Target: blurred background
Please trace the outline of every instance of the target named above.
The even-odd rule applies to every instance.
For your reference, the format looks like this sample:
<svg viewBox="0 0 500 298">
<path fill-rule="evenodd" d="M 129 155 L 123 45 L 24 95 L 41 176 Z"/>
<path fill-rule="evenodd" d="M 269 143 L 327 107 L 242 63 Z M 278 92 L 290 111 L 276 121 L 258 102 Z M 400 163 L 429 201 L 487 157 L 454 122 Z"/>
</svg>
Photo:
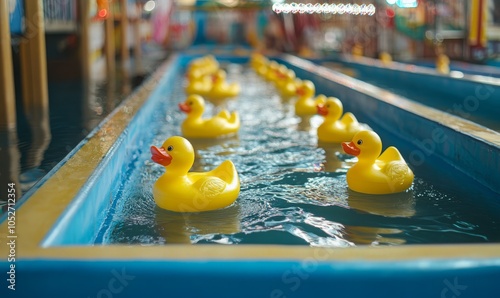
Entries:
<svg viewBox="0 0 500 298">
<path fill-rule="evenodd" d="M 371 5 L 376 9 L 373 14 L 327 13 L 288 13 L 277 11 L 277 5 L 293 3 L 285 0 L 197 0 L 5 0 L 0 5 L 0 90 L 1 102 L 0 185 L 15 182 L 19 198 L 52 169 L 171 54 L 177 51 L 186 51 L 206 53 L 223 47 L 237 53 L 261 52 L 267 54 L 286 52 L 309 58 L 328 58 L 350 52 L 377 59 L 382 52 L 390 54 L 395 61 L 433 62 L 438 54 L 444 53 L 452 60 L 500 67 L 500 0 L 353 0 L 352 4 Z M 335 3 L 331 1 L 299 0 L 294 3 L 313 4 Z M 347 4 L 351 2 L 340 1 L 335 4 Z"/>
</svg>

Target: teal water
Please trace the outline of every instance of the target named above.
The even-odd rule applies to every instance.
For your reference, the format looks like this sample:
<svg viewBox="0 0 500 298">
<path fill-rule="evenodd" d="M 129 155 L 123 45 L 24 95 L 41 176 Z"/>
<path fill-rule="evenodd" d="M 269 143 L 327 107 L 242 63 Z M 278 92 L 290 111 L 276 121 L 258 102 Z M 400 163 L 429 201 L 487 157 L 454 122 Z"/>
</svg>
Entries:
<svg viewBox="0 0 500 298">
<path fill-rule="evenodd" d="M 138 151 L 128 166 L 126 176 L 115 197 L 106 219 L 95 240 L 95 244 L 133 244 L 150 245 L 182 243 L 256 244 L 277 244 L 344 247 L 363 245 L 387 245 L 449 243 L 479 243 L 500 241 L 500 211 L 485 202 L 491 201 L 488 192 L 463 190 L 467 189 L 452 171 L 447 175 L 434 174 L 417 168 L 414 186 L 406 193 L 384 196 L 363 195 L 348 190 L 345 177 L 348 169 L 357 159 L 343 154 L 339 146 L 318 145 L 314 129 L 323 121 L 319 115 L 303 119 L 294 115 L 293 102 L 282 100 L 272 85 L 265 82 L 245 66 L 227 65 L 228 81 L 238 81 L 242 86 L 242 93 L 236 98 L 221 104 L 208 104 L 205 115 L 211 115 L 223 107 L 240 112 L 242 127 L 237 137 L 212 141 L 192 141 L 197 154 L 193 171 L 211 170 L 227 158 L 233 161 L 240 175 L 241 193 L 234 205 L 224 209 L 210 212 L 183 214 L 166 211 L 156 207 L 152 195 L 152 185 L 165 169 L 150 160 L 149 146 L 162 144 L 165 139 L 173 135 L 180 135 L 180 124 L 186 116 L 177 109 L 177 103 L 185 100 L 182 75 L 178 76 L 173 92 L 165 95 L 165 99 L 154 115 Z"/>
</svg>

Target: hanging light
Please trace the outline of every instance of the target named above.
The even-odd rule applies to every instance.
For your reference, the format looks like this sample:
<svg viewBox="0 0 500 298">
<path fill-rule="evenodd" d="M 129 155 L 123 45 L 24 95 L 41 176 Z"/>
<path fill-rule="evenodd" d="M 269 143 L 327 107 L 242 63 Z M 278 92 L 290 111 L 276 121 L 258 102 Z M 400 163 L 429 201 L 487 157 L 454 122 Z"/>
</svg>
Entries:
<svg viewBox="0 0 500 298">
<path fill-rule="evenodd" d="M 152 0 L 148 1 L 144 4 L 143 9 L 146 12 L 150 12 L 154 10 L 156 6 L 156 2 Z"/>
<path fill-rule="evenodd" d="M 96 18 L 99 19 L 105 19 L 108 17 L 109 7 L 109 2 L 111 1 L 105 0 L 96 0 L 97 4 L 97 11 Z"/>
<path fill-rule="evenodd" d="M 312 13 L 335 14 L 344 15 L 342 14 L 361 15 L 367 15 L 371 16 L 375 14 L 377 8 L 372 4 L 359 4 L 341 3 L 337 4 L 333 3 L 330 4 L 326 3 L 322 4 L 316 3 L 314 6 L 310 3 L 306 4 L 302 3 L 273 3 L 272 10 L 277 13 L 290 13 L 294 14 L 297 13 L 301 14 L 306 13 L 312 14 Z"/>
</svg>

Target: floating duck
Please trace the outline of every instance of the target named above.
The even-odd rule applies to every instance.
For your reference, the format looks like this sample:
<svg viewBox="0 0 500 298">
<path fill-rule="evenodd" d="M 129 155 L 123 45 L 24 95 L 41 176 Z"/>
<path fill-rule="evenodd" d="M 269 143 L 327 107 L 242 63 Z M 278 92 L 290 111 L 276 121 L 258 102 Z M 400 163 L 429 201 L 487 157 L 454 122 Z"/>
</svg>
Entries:
<svg viewBox="0 0 500 298">
<path fill-rule="evenodd" d="M 265 77 L 267 73 L 269 68 L 270 68 L 270 65 L 276 63 L 276 62 L 268 60 L 265 60 L 264 63 L 263 63 L 259 66 L 255 70 L 257 74 L 263 77 Z"/>
<path fill-rule="evenodd" d="M 271 82 L 276 78 L 277 72 L 280 66 L 280 64 L 275 61 L 271 61 L 268 65 L 267 70 L 264 74 L 264 79 Z"/>
<path fill-rule="evenodd" d="M 369 194 L 386 194 L 402 192 L 410 188 L 413 182 L 414 175 L 399 152 L 395 147 L 389 147 L 381 154 L 382 148 L 382 144 L 379 136 L 374 131 L 361 131 L 356 134 L 349 143 L 345 142 L 341 145 L 347 154 L 353 155 L 358 157 L 358 162 L 349 169 L 347 173 L 347 184 L 350 189 L 357 192 Z"/>
<path fill-rule="evenodd" d="M 185 90 L 186 94 L 190 95 L 193 94 L 197 94 L 201 96 L 208 96 L 210 93 L 213 87 L 213 77 L 210 75 L 205 75 L 198 77 L 194 77 L 189 80 Z"/>
<path fill-rule="evenodd" d="M 205 101 L 200 95 L 189 95 L 185 102 L 179 104 L 180 110 L 186 113 L 187 117 L 181 125 L 181 129 L 184 136 L 190 138 L 214 138 L 231 135 L 237 133 L 240 127 L 240 122 L 238 114 L 236 112 L 230 113 L 226 110 L 223 110 L 211 118 L 205 119 L 202 118 L 205 107 Z"/>
<path fill-rule="evenodd" d="M 384 51 L 380 53 L 379 58 L 384 65 L 389 65 L 392 61 L 392 56 L 388 53 Z"/>
<path fill-rule="evenodd" d="M 213 71 L 217 70 L 219 68 L 219 64 L 215 57 L 212 55 L 207 55 L 193 60 L 189 63 L 188 67 L 189 69 L 200 68 L 205 68 L 210 69 Z"/>
<path fill-rule="evenodd" d="M 240 91 L 240 85 L 237 83 L 226 83 L 226 72 L 223 70 L 218 70 L 213 76 L 213 82 L 212 89 L 205 95 L 211 99 L 223 99 L 237 96 Z"/>
<path fill-rule="evenodd" d="M 300 47 L 298 55 L 302 57 L 309 58 L 313 57 L 314 55 L 314 51 L 308 46 L 304 45 Z"/>
<path fill-rule="evenodd" d="M 439 54 L 436 59 L 436 71 L 442 74 L 449 74 L 450 70 L 449 65 L 450 61 L 447 55 L 443 54 Z"/>
<path fill-rule="evenodd" d="M 188 80 L 197 79 L 203 76 L 212 74 L 216 72 L 219 68 L 219 64 L 213 55 L 208 55 L 203 57 L 195 59 L 189 64 L 186 72 L 186 76 Z"/>
<path fill-rule="evenodd" d="M 363 56 L 364 52 L 363 47 L 361 44 L 357 43 L 353 46 L 351 53 L 351 54 L 354 58 L 358 58 Z"/>
<path fill-rule="evenodd" d="M 252 68 L 256 71 L 263 65 L 270 62 L 268 60 L 266 57 L 259 53 L 253 53 L 251 56 L 251 58 L 250 63 Z"/>
<path fill-rule="evenodd" d="M 284 77 L 284 75 L 288 70 L 288 68 L 284 65 L 281 64 L 277 67 L 279 68 L 275 70 L 274 74 L 270 80 L 271 82 L 275 84 L 276 88 L 277 87 Z"/>
<path fill-rule="evenodd" d="M 296 96 L 297 87 L 301 82 L 301 80 L 296 78 L 295 72 L 291 69 L 287 69 L 284 73 L 280 74 L 280 79 L 276 81 L 278 82 L 276 86 L 280 93 L 282 97 L 287 98 L 293 97 Z"/>
<path fill-rule="evenodd" d="M 161 208 L 177 212 L 197 212 L 214 210 L 223 208 L 229 206 L 237 199 L 240 189 L 240 183 L 238 174 L 233 163 L 228 160 L 225 161 L 213 170 L 205 173 L 199 172 L 188 172 L 194 163 L 194 150 L 190 142 L 184 138 L 179 136 L 173 136 L 166 140 L 161 147 L 151 146 L 152 160 L 166 168 L 166 172 L 157 180 L 153 186 L 153 196 L 157 205 Z"/>
<path fill-rule="evenodd" d="M 314 98 L 315 91 L 315 87 L 312 81 L 308 80 L 304 80 L 297 86 L 296 91 L 296 95 L 299 97 L 295 104 L 295 111 L 297 115 L 315 115 L 317 112 L 317 108 L 316 106 L 318 102 Z"/>
<path fill-rule="evenodd" d="M 324 121 L 317 129 L 318 140 L 322 142 L 333 143 L 338 143 L 350 141 L 357 132 L 366 129 L 360 124 L 352 113 L 348 112 L 342 116 L 343 110 L 343 106 L 340 100 L 334 97 L 329 97 L 324 100 L 324 102 L 317 105 L 317 112 L 324 117 Z"/>
<path fill-rule="evenodd" d="M 212 55 L 207 55 L 197 58 L 194 59 L 189 62 L 188 67 L 197 67 L 212 63 L 215 63 L 216 61 L 215 57 Z"/>
</svg>

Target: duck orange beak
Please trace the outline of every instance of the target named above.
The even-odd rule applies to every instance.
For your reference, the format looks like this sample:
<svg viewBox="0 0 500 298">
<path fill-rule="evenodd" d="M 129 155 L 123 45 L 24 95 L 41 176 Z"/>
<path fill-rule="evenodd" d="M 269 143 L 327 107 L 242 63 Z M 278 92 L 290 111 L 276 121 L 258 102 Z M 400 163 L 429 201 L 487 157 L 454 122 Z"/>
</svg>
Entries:
<svg viewBox="0 0 500 298">
<path fill-rule="evenodd" d="M 351 141 L 352 142 L 343 142 L 342 145 L 343 149 L 345 152 L 346 153 L 354 156 L 358 156 L 359 155 L 361 150 L 355 146 L 355 143 Z"/>
<path fill-rule="evenodd" d="M 159 148 L 155 146 L 150 146 L 150 151 L 152 155 L 152 160 L 157 163 L 164 166 L 168 166 L 171 162 L 172 158 L 172 156 L 167 153 L 163 147 Z"/>
<path fill-rule="evenodd" d="M 315 107 L 317 107 L 317 113 L 323 116 L 329 115 L 328 114 L 328 110 L 325 105 L 321 104 L 319 104 Z"/>
<path fill-rule="evenodd" d="M 184 103 L 179 103 L 179 105 L 178 105 L 180 110 L 186 113 L 190 113 L 192 109 L 191 108 L 188 104 Z"/>
<path fill-rule="evenodd" d="M 296 94 L 301 96 L 304 95 L 304 89 L 301 87 L 300 87 L 296 89 Z"/>
</svg>

